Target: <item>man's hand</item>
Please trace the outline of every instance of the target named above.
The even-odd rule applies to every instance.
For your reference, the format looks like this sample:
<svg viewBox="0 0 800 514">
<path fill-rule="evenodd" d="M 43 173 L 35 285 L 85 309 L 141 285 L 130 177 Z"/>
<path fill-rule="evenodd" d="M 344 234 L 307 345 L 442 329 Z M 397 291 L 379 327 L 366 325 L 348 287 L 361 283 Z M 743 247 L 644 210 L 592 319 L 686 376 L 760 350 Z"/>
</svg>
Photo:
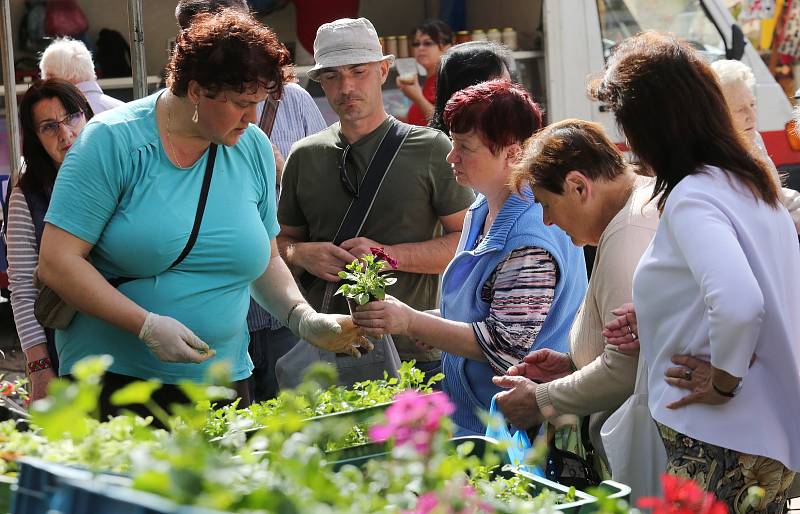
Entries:
<svg viewBox="0 0 800 514">
<path fill-rule="evenodd" d="M 533 382 L 523 377 L 517 376 L 495 376 L 492 380 L 494 384 L 507 390 L 498 394 L 496 398 L 497 404 L 510 424 L 519 429 L 526 429 L 542 423 L 545 419 L 538 407 L 535 394 L 537 385 Z"/>
<path fill-rule="evenodd" d="M 517 364 L 509 368 L 507 372 L 508 376 L 520 376 L 536 382 L 549 382 L 568 375 L 572 373 L 573 365 L 570 357 L 566 354 L 549 349 L 539 349 L 525 356 L 522 363 Z"/>
<path fill-rule="evenodd" d="M 357 258 L 353 254 L 342 248 L 336 246 L 328 242 L 318 242 L 314 243 L 299 243 L 295 244 L 292 256 L 292 265 L 298 266 L 304 269 L 313 275 L 329 282 L 336 282 L 341 281 L 337 273 L 343 270 L 346 265 L 350 263 Z"/>
<path fill-rule="evenodd" d="M 348 252 L 352 255 L 358 258 L 362 258 L 363 256 L 372 255 L 371 248 L 383 248 L 386 254 L 395 257 L 392 253 L 391 248 L 375 241 L 364 237 L 352 238 L 341 243 L 340 247 Z"/>
</svg>

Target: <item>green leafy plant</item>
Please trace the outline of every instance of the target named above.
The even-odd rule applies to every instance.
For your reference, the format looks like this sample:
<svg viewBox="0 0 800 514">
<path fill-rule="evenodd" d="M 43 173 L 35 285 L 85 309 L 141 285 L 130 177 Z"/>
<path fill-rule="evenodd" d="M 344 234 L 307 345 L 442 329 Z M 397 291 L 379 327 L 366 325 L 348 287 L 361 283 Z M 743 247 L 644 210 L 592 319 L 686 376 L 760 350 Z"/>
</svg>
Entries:
<svg viewBox="0 0 800 514">
<path fill-rule="evenodd" d="M 353 261 L 345 267 L 345 271 L 337 273 L 341 279 L 348 282 L 340 286 L 336 292 L 353 301 L 359 305 L 363 305 L 374 299 L 381 300 L 385 299 L 385 291 L 386 287 L 394 284 L 397 279 L 384 272 L 390 269 L 397 269 L 397 261 L 384 252 L 383 248 L 371 248 L 372 254 Z"/>
</svg>

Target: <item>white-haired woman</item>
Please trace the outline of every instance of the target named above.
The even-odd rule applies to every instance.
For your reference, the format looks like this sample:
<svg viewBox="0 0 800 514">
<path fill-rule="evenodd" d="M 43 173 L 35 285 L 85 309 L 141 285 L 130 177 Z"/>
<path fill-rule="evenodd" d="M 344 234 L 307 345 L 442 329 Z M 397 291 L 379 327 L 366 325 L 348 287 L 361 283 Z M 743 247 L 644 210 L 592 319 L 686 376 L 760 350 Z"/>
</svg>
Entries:
<svg viewBox="0 0 800 514">
<path fill-rule="evenodd" d="M 720 60 L 710 64 L 719 82 L 725 99 L 733 118 L 735 128 L 742 134 L 754 153 L 766 162 L 776 183 L 781 186 L 779 173 L 766 150 L 763 140 L 757 129 L 757 119 L 756 100 L 754 95 L 755 77 L 751 69 L 744 63 L 734 60 Z M 782 202 L 789 211 L 800 235 L 800 193 L 792 189 L 782 188 Z"/>
<path fill-rule="evenodd" d="M 98 83 L 91 54 L 83 42 L 66 38 L 59 38 L 49 45 L 42 54 L 39 63 L 42 79 L 59 78 L 75 85 L 86 97 L 95 114 L 112 109 L 125 103 L 117 99 L 104 94 Z"/>
</svg>

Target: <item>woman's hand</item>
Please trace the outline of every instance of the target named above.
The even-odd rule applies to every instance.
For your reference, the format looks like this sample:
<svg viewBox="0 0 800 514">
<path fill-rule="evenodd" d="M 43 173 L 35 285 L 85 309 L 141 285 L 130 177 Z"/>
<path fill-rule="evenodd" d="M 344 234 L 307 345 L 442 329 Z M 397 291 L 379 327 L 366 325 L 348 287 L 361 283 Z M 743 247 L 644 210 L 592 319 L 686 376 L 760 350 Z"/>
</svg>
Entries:
<svg viewBox="0 0 800 514">
<path fill-rule="evenodd" d="M 405 81 L 397 77 L 396 84 L 403 94 L 411 100 L 417 102 L 420 98 L 424 98 L 423 92 L 418 79 L 418 75 L 414 75 L 412 81 Z"/>
<path fill-rule="evenodd" d="M 45 368 L 47 369 L 42 369 L 29 374 L 30 390 L 30 396 L 29 401 L 32 402 L 46 397 L 49 383 L 56 377 L 53 368 Z"/>
<path fill-rule="evenodd" d="M 537 384 L 523 377 L 517 376 L 495 376 L 492 380 L 495 385 L 507 389 L 497 395 L 497 404 L 510 424 L 519 429 L 526 429 L 542 423 L 545 419 L 540 410 L 535 396 Z"/>
<path fill-rule="evenodd" d="M 677 367 L 667 368 L 665 381 L 672 386 L 692 391 L 688 395 L 667 405 L 667 408 L 676 409 L 695 403 L 718 405 L 728 402 L 731 398 L 718 393 L 715 389 L 714 385 L 724 391 L 733 391 L 741 380 L 724 371 L 713 367 L 709 362 L 687 355 L 674 355 L 671 360 Z"/>
<path fill-rule="evenodd" d="M 368 336 L 380 337 L 386 334 L 408 335 L 413 316 L 418 312 L 388 294 L 383 301 L 374 301 L 358 307 L 353 316 L 354 323 L 358 325 L 360 334 Z"/>
<path fill-rule="evenodd" d="M 516 364 L 508 369 L 507 375 L 512 376 L 520 376 L 536 382 L 549 382 L 568 375 L 572 373 L 573 369 L 573 364 L 570 358 L 567 354 L 549 349 L 539 349 L 525 356 L 522 363 Z"/>
<path fill-rule="evenodd" d="M 631 355 L 638 353 L 640 346 L 638 336 L 638 326 L 636 314 L 632 303 L 626 303 L 611 311 L 617 318 L 608 323 L 604 328 L 602 334 L 608 343 L 617 346 L 620 352 Z"/>
<path fill-rule="evenodd" d="M 215 352 L 189 329 L 183 324 L 171 317 L 162 316 L 149 312 L 139 332 L 139 337 L 158 359 L 164 362 L 187 363 L 200 363 L 214 356 Z"/>
</svg>

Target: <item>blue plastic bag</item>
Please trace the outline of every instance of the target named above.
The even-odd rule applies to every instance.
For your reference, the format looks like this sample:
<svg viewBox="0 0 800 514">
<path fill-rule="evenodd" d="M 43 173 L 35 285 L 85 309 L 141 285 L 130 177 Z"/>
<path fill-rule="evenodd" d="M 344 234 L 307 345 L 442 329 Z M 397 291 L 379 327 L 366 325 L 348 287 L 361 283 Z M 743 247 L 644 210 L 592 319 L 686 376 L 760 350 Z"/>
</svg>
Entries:
<svg viewBox="0 0 800 514">
<path fill-rule="evenodd" d="M 514 467 L 537 476 L 544 477 L 544 473 L 536 466 L 524 465 L 526 453 L 533 447 L 527 434 L 524 430 L 517 430 L 509 426 L 500 410 L 496 407 L 496 395 L 492 397 L 489 413 L 491 420 L 487 425 L 486 436 L 493 438 L 500 442 L 508 442 L 507 454 L 511 463 Z M 510 430 L 514 430 L 513 436 Z"/>
</svg>

